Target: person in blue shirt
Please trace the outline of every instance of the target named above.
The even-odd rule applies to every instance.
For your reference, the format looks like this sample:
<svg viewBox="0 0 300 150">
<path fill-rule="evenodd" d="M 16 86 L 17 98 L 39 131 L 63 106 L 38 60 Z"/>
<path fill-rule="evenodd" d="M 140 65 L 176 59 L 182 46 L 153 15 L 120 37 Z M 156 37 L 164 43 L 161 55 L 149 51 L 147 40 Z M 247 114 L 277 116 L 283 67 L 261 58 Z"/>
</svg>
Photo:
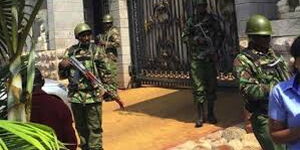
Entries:
<svg viewBox="0 0 300 150">
<path fill-rule="evenodd" d="M 300 150 L 300 36 L 295 39 L 292 45 L 290 51 L 294 59 L 293 66 L 292 66 L 295 74 L 292 78 L 286 81 L 280 83 L 275 86 L 272 90 L 269 96 L 269 113 L 268 111 L 269 119 L 270 133 L 273 140 L 277 143 L 287 144 L 288 150 Z"/>
</svg>

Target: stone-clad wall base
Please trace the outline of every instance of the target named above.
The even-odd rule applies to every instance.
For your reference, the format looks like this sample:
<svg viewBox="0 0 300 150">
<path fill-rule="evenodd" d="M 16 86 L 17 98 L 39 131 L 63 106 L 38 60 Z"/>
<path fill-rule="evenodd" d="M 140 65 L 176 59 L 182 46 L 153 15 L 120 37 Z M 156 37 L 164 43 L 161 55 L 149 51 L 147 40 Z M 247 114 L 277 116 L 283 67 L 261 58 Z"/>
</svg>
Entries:
<svg viewBox="0 0 300 150">
<path fill-rule="evenodd" d="M 65 50 L 53 50 L 49 51 L 37 51 L 36 54 L 36 66 L 40 69 L 42 73 L 45 78 L 48 78 L 57 80 L 58 78 L 58 64 L 60 60 L 59 58 L 62 58 L 64 51 Z"/>
<path fill-rule="evenodd" d="M 40 69 L 42 73 L 45 78 L 56 79 L 58 79 L 57 70 L 57 60 L 56 51 L 38 51 L 37 53 L 36 62 L 36 66 Z"/>
</svg>

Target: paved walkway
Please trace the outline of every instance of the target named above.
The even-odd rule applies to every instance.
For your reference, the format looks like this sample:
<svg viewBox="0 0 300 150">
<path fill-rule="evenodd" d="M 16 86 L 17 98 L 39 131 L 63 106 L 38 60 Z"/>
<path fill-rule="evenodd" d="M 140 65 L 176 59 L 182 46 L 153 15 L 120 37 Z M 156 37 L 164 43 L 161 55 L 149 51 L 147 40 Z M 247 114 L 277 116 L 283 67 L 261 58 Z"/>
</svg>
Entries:
<svg viewBox="0 0 300 150">
<path fill-rule="evenodd" d="M 114 102 L 104 103 L 103 108 L 104 148 L 107 150 L 154 150 L 169 149 L 191 140 L 197 141 L 202 137 L 219 130 L 241 122 L 242 118 L 242 100 L 238 93 L 237 89 L 223 89 L 219 90 L 218 95 L 217 108 L 216 115 L 219 121 L 217 125 L 206 124 L 201 128 L 194 128 L 195 110 L 192 99 L 192 95 L 190 90 L 182 89 L 168 89 L 160 88 L 146 87 L 144 88 L 132 89 L 120 92 L 121 99 L 126 102 L 126 110 L 122 111 L 118 110 L 117 106 Z"/>
</svg>

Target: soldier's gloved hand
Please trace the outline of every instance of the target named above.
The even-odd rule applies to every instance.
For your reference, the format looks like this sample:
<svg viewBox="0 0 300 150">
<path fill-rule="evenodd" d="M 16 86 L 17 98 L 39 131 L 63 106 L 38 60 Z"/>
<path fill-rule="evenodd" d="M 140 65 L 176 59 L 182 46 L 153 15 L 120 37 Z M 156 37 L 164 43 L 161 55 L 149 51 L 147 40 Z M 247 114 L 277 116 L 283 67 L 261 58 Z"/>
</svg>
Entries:
<svg viewBox="0 0 300 150">
<path fill-rule="evenodd" d="M 113 94 L 111 93 L 106 93 L 108 92 L 104 93 L 103 98 L 106 102 L 114 101 L 115 102 L 119 105 L 120 109 L 124 110 L 125 109 L 124 104 L 124 102 L 120 100 L 120 98 L 110 94 Z"/>
<path fill-rule="evenodd" d="M 125 110 L 124 103 L 124 102 L 119 99 L 116 99 L 115 102 L 119 105 L 120 109 Z"/>
<path fill-rule="evenodd" d="M 67 59 L 63 59 L 60 63 L 61 66 L 65 68 L 65 67 L 69 67 L 71 64 L 69 60 Z"/>
<path fill-rule="evenodd" d="M 104 90 L 98 90 L 98 94 L 101 98 L 106 92 Z"/>
</svg>

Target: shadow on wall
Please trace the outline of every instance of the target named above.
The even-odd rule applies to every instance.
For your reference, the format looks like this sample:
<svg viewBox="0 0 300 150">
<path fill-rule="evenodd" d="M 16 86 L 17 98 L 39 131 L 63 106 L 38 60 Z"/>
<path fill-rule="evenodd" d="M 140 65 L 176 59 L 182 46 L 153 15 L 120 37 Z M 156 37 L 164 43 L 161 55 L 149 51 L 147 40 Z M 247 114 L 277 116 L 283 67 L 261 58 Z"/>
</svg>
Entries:
<svg viewBox="0 0 300 150">
<path fill-rule="evenodd" d="M 181 122 L 189 123 L 193 123 L 196 117 L 195 106 L 193 102 L 193 98 L 191 90 L 180 90 L 174 93 L 163 96 L 138 103 L 130 106 L 126 107 L 126 111 L 130 112 L 146 114 L 151 116 L 156 117 L 167 119 L 174 119 Z M 241 97 L 239 94 L 238 89 L 234 88 L 225 88 L 221 89 L 218 89 L 218 99 L 216 102 L 216 116 L 219 121 L 218 126 L 225 127 L 238 123 L 242 121 L 243 107 L 243 102 Z"/>
</svg>

